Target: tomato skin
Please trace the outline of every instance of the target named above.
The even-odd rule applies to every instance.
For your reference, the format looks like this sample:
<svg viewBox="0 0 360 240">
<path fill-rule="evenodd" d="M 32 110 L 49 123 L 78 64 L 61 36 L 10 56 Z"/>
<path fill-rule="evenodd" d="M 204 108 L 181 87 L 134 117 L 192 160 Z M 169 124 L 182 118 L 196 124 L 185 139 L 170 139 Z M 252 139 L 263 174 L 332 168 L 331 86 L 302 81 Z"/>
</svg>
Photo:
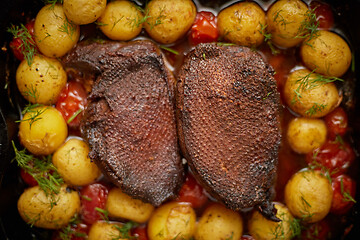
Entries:
<svg viewBox="0 0 360 240">
<path fill-rule="evenodd" d="M 185 181 L 179 192 L 179 195 L 176 201 L 181 202 L 186 202 L 190 203 L 193 208 L 198 208 L 202 206 L 206 203 L 208 199 L 206 195 L 205 191 L 202 187 L 195 179 L 192 175 L 188 173 Z"/>
<path fill-rule="evenodd" d="M 190 42 L 194 45 L 196 45 L 200 43 L 204 43 L 217 41 L 219 35 L 217 27 L 217 20 L 216 16 L 212 13 L 207 11 L 202 11 L 197 13 L 194 23 L 191 28 L 189 38 Z"/>
<path fill-rule="evenodd" d="M 354 202 L 344 196 L 344 193 L 348 193 L 353 199 L 355 198 L 356 188 L 356 184 L 354 180 L 353 180 L 348 176 L 344 174 L 332 179 L 333 198 L 330 210 L 330 212 L 335 214 L 338 215 L 342 215 L 349 211 L 350 209 L 354 204 Z"/>
<path fill-rule="evenodd" d="M 92 224 L 101 219 L 102 219 L 102 215 L 95 209 L 97 208 L 104 209 L 105 207 L 106 202 L 109 190 L 108 187 L 103 184 L 99 183 L 95 183 L 88 185 L 85 187 L 80 191 L 81 203 L 81 212 L 82 220 L 87 224 Z"/>
<path fill-rule="evenodd" d="M 328 139 L 320 148 L 316 149 L 312 152 L 308 153 L 306 156 L 306 160 L 309 164 L 314 161 L 319 164 L 325 167 L 329 172 L 332 176 L 336 176 L 346 172 L 349 167 L 355 159 L 355 154 L 353 148 L 349 144 L 345 142 L 341 143 L 333 141 Z"/>
<path fill-rule="evenodd" d="M 23 46 L 22 48 L 23 42 L 20 38 L 14 37 L 12 41 L 11 41 L 9 45 L 12 50 L 13 53 L 16 58 L 21 61 L 24 59 L 23 50 Z M 34 27 L 35 19 L 33 19 L 25 25 L 25 26 L 32 37 L 33 44 L 34 42 L 35 44 L 34 37 Z"/>
<path fill-rule="evenodd" d="M 135 237 L 136 237 L 137 240 L 148 240 L 147 232 L 147 228 L 146 225 L 141 225 L 143 226 L 139 226 L 133 229 L 132 228 L 132 233 L 131 235 Z"/>
<path fill-rule="evenodd" d="M 69 81 L 61 92 L 57 101 L 56 105 L 56 109 L 59 110 L 70 127 L 78 127 L 80 123 L 81 118 L 83 114 L 83 111 L 79 114 L 70 122 L 68 122 L 71 117 L 80 110 L 84 110 L 87 103 L 87 94 L 85 89 L 81 83 L 74 81 Z"/>
<path fill-rule="evenodd" d="M 20 175 L 22 179 L 27 185 L 31 186 L 31 187 L 39 185 L 38 184 L 38 182 L 28 173 L 23 169 L 20 169 Z"/>
<path fill-rule="evenodd" d="M 342 107 L 338 107 L 328 114 L 326 115 L 324 119 L 328 130 L 328 134 L 331 139 L 335 139 L 336 135 L 344 136 L 348 129 L 348 118 L 347 114 Z"/>
<path fill-rule="evenodd" d="M 329 223 L 325 220 L 321 220 L 321 221 L 314 223 L 306 227 L 301 233 L 301 238 L 298 239 L 309 240 L 324 240 L 328 239 L 330 232 L 330 227 Z"/>
<path fill-rule="evenodd" d="M 314 12 L 316 14 L 316 18 L 319 23 L 319 28 L 324 30 L 328 30 L 331 29 L 334 23 L 334 18 L 331 7 L 327 4 L 323 2 L 319 1 L 312 1 L 310 4 L 310 9 L 315 9 Z"/>
</svg>

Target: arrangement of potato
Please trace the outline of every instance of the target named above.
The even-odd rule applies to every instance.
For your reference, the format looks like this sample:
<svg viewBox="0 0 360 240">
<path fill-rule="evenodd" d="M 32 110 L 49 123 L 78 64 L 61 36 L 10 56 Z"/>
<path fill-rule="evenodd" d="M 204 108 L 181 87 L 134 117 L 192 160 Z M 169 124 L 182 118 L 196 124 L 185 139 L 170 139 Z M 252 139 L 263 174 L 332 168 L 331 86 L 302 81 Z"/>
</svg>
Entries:
<svg viewBox="0 0 360 240">
<path fill-rule="evenodd" d="M 59 4 L 53 5 L 47 5 L 42 8 L 37 15 L 35 21 L 34 28 L 35 38 L 36 44 L 41 52 L 46 56 L 56 58 L 61 57 L 67 53 L 78 42 L 80 34 L 80 30 L 79 26 L 71 22 L 66 18 L 63 8 L 63 6 Z"/>
<path fill-rule="evenodd" d="M 241 2 L 226 8 L 220 12 L 218 16 L 218 20 L 217 24 L 220 35 L 225 39 L 231 42 L 236 44 L 250 47 L 254 47 L 258 46 L 262 43 L 264 39 L 264 35 L 262 34 L 263 28 L 266 24 L 265 14 L 261 7 L 254 2 Z"/>
<path fill-rule="evenodd" d="M 313 73 L 306 69 L 300 69 L 291 73 L 286 80 L 284 87 L 284 95 L 285 101 L 288 107 L 295 112 L 305 117 L 309 117 L 318 118 L 326 115 L 337 107 L 340 103 L 342 98 L 339 95 L 339 93 L 334 83 L 329 81 L 329 79 L 319 74 Z"/>
<path fill-rule="evenodd" d="M 115 239 L 120 240 L 127 240 L 127 238 L 122 238 L 122 233 L 118 230 L 123 227 L 123 224 L 119 223 L 115 223 L 102 221 L 98 221 L 92 225 L 89 231 L 88 238 L 86 239 L 91 240 L 111 240 Z"/>
<path fill-rule="evenodd" d="M 292 234 L 291 224 L 294 219 L 287 207 L 280 203 L 275 203 L 275 207 L 277 210 L 276 216 L 282 221 L 278 222 L 274 222 L 267 219 L 261 215 L 258 211 L 254 211 L 248 223 L 249 232 L 251 236 L 258 240 L 273 240 L 280 239 L 287 240 L 292 238 L 293 232 Z"/>
<path fill-rule="evenodd" d="M 114 1 L 107 4 L 105 10 L 101 16 L 98 20 L 98 23 L 102 32 L 108 37 L 113 40 L 119 40 L 124 41 L 129 40 L 137 36 L 141 32 L 143 24 L 144 16 L 137 6 L 133 3 L 129 1 Z"/>
<path fill-rule="evenodd" d="M 301 154 L 305 154 L 310 152 L 316 148 L 320 147 L 326 140 L 327 133 L 327 129 L 324 121 L 319 119 L 305 118 L 299 117 L 301 118 L 295 118 L 291 120 L 288 126 L 287 133 L 287 139 L 289 144 L 293 151 Z"/>
<path fill-rule="evenodd" d="M 47 105 L 53 104 L 56 102 L 61 91 L 65 86 L 67 81 L 67 77 L 66 73 L 61 64 L 58 60 L 39 55 L 35 55 L 33 59 L 33 63 L 30 67 L 24 59 L 19 66 L 16 73 L 16 82 L 19 90 L 25 99 L 32 103 L 37 103 Z"/>
<path fill-rule="evenodd" d="M 153 39 L 160 43 L 166 44 L 173 43 L 185 35 L 192 25 L 195 19 L 197 11 L 196 7 L 191 0 L 179 0 L 175 1 L 171 0 L 151 0 L 148 4 L 145 10 L 149 17 L 146 21 L 144 25 L 146 31 L 150 36 Z"/>
<path fill-rule="evenodd" d="M 348 69 L 351 64 L 352 57 L 350 49 L 347 43 L 338 35 L 334 33 L 327 31 L 319 31 L 315 37 L 304 42 L 301 47 L 300 52 L 302 60 L 309 69 L 314 70 L 318 73 L 329 76 L 339 77 L 343 75 Z"/>
<path fill-rule="evenodd" d="M 131 198 L 131 197 L 124 193 L 118 188 L 114 188 L 109 192 L 106 204 L 106 208 L 109 213 L 109 216 L 117 218 L 121 218 L 130 220 L 136 222 L 141 223 L 145 223 L 150 217 L 154 209 L 154 208 L 151 204 L 145 203 L 140 200 Z"/>
<path fill-rule="evenodd" d="M 97 20 L 101 15 L 105 9 L 107 0 L 64 0 L 63 3 L 64 12 L 68 19 L 75 24 L 79 25 L 88 24 L 93 22 Z"/>
<path fill-rule="evenodd" d="M 200 219 L 195 233 L 195 240 L 208 240 L 229 239 L 238 240 L 241 238 L 243 230 L 243 222 L 242 218 L 240 214 L 227 208 L 220 204 L 216 203 L 216 204 L 211 205 L 205 210 Z"/>
<path fill-rule="evenodd" d="M 88 157 L 89 152 L 89 148 L 87 144 L 83 141 L 78 139 L 70 139 L 57 149 L 53 155 L 52 160 L 53 165 L 56 167 L 58 172 L 64 180 L 68 184 L 76 186 L 84 186 L 89 184 L 96 180 L 101 174 L 100 170 L 98 168 L 94 162 Z"/>
<path fill-rule="evenodd" d="M 190 204 L 184 203 L 175 202 L 171 202 L 162 205 L 154 211 L 150 218 L 148 222 L 148 229 L 147 229 L 149 240 L 158 240 L 181 239 L 190 239 L 193 235 L 195 231 L 196 223 L 196 215 Z"/>
<path fill-rule="evenodd" d="M 311 223 L 319 221 L 325 217 L 328 213 L 330 209 L 331 205 L 333 191 L 331 185 L 329 181 L 321 172 L 317 171 L 305 170 L 307 171 L 301 171 L 293 175 L 286 185 L 285 190 L 285 202 L 290 211 L 294 216 L 302 219 L 307 222 Z"/>
<path fill-rule="evenodd" d="M 70 189 L 64 184 L 60 189 L 59 193 L 53 197 L 57 204 L 51 204 L 52 201 L 52 196 L 48 195 L 48 197 L 43 190 L 38 186 L 32 187 L 25 190 L 20 197 L 17 204 L 20 215 L 26 223 L 32 224 L 37 227 L 45 228 L 50 229 L 59 229 L 67 225 L 70 221 L 74 214 L 78 213 L 80 209 L 80 198 L 77 192 Z"/>
<path fill-rule="evenodd" d="M 307 13 L 308 9 L 307 5 L 300 0 L 279 0 L 274 3 L 270 8 L 267 13 L 267 26 L 269 31 L 272 35 L 272 42 L 281 47 L 293 47 L 302 42 L 303 38 L 302 25 L 307 21 Z"/>
<path fill-rule="evenodd" d="M 49 106 L 40 106 L 32 109 L 26 113 L 20 123 L 19 128 L 19 135 L 20 141 L 27 150 L 36 155 L 48 155 L 53 153 L 65 140 L 67 136 L 68 132 L 67 125 L 63 117 L 59 111 L 53 107 Z"/>
</svg>

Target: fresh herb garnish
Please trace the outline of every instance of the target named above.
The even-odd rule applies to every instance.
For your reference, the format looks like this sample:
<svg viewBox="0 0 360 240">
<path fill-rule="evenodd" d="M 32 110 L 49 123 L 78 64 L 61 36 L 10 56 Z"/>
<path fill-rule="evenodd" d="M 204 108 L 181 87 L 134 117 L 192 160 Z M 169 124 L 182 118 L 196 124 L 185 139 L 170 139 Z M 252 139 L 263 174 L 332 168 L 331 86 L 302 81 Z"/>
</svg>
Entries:
<svg viewBox="0 0 360 240">
<path fill-rule="evenodd" d="M 342 196 L 343 194 L 343 201 L 349 202 L 350 201 L 356 203 L 356 201 L 351 195 L 349 192 L 345 192 L 344 189 L 343 178 L 341 178 L 340 184 L 341 192 Z"/>
<path fill-rule="evenodd" d="M 175 50 L 162 45 L 160 45 L 160 48 L 165 50 L 176 55 L 180 54 L 179 53 L 179 52 Z"/>
<path fill-rule="evenodd" d="M 78 110 L 67 120 L 67 124 L 71 123 L 83 110 L 84 109 L 80 109 Z"/>
<path fill-rule="evenodd" d="M 260 23 L 261 28 L 262 29 L 258 31 L 264 36 L 264 41 L 266 42 L 270 49 L 273 55 L 277 55 L 279 52 L 280 51 L 276 49 L 273 45 L 271 41 L 272 37 L 272 34 L 267 31 L 267 25 L 264 25 Z"/>
<path fill-rule="evenodd" d="M 120 226 L 115 224 L 114 227 L 115 229 L 119 231 L 119 235 L 113 238 L 112 239 L 112 240 L 127 239 L 136 239 L 136 237 L 130 235 L 130 231 L 133 227 L 137 226 L 137 224 L 131 221 L 130 221 Z"/>
<path fill-rule="evenodd" d="M 58 31 L 63 32 L 67 34 L 72 41 L 72 37 L 76 30 L 77 30 L 77 26 L 73 23 L 68 20 L 66 16 L 64 21 L 63 24 L 64 25 L 59 26 Z"/>
<path fill-rule="evenodd" d="M 45 5 L 46 5 L 50 4 L 51 6 L 50 5 L 49 9 L 53 9 L 54 7 L 57 3 L 62 4 L 63 4 L 63 0 L 42 0 Z"/>
<path fill-rule="evenodd" d="M 317 22 L 317 17 L 315 13 L 315 9 L 309 9 L 305 14 L 305 19 L 301 24 L 299 28 L 298 33 L 295 37 L 296 38 L 307 38 L 306 43 L 307 44 L 311 46 L 308 42 L 318 36 L 319 36 L 318 30 L 319 24 L 318 20 Z"/>
<path fill-rule="evenodd" d="M 59 236 L 61 240 L 70 240 L 74 238 L 72 237 L 82 237 L 84 238 L 88 235 L 85 233 L 74 230 L 74 227 L 81 222 L 78 214 L 75 214 L 70 220 L 69 224 L 63 228 L 59 231 Z"/>
<path fill-rule="evenodd" d="M 107 222 L 109 222 L 109 218 L 108 215 L 109 215 L 108 211 L 97 207 L 95 207 L 95 209 L 101 217 L 101 218 Z"/>
</svg>

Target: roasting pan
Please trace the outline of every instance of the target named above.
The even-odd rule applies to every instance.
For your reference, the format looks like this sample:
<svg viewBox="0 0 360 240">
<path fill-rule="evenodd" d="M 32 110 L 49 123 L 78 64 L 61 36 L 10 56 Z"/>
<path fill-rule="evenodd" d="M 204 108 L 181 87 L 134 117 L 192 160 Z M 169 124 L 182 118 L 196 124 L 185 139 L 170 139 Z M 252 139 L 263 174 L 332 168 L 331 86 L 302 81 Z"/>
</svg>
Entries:
<svg viewBox="0 0 360 240">
<path fill-rule="evenodd" d="M 10 162 L 14 154 L 12 150 L 11 140 L 17 139 L 17 125 L 14 120 L 18 119 L 19 111 L 18 103 L 22 101 L 20 94 L 17 91 L 14 82 L 16 69 L 18 64 L 10 53 L 8 44 L 11 40 L 11 35 L 6 32 L 6 28 L 12 24 L 25 23 L 27 18 L 34 17 L 39 9 L 43 6 L 43 2 L 39 0 L 1 0 L 0 7 L 1 30 L 0 39 L 1 46 L 0 67 L 0 240 L 5 239 L 15 240 L 22 239 L 51 239 L 51 232 L 42 229 L 32 228 L 23 221 L 18 214 L 16 204 L 18 199 L 24 188 L 19 176 L 16 164 Z M 360 0 L 328 0 L 332 7 L 335 14 L 335 21 L 342 30 L 351 46 L 354 53 L 356 74 L 354 78 L 360 79 Z M 349 86 L 354 92 L 354 108 L 350 108 L 349 118 L 352 134 L 352 139 L 357 153 L 357 157 L 354 168 L 359 168 L 360 155 L 360 83 L 355 81 L 355 86 Z M 360 239 L 360 173 L 356 169 L 357 192 L 356 197 L 357 203 L 350 214 L 350 220 L 348 229 L 349 233 L 336 236 L 335 239 Z M 202 6 L 218 8 L 223 5 L 225 1 L 220 0 L 214 1 L 198 0 Z M 274 1 L 265 1 L 270 4 Z M 236 1 L 227 1 L 230 3 Z"/>
</svg>

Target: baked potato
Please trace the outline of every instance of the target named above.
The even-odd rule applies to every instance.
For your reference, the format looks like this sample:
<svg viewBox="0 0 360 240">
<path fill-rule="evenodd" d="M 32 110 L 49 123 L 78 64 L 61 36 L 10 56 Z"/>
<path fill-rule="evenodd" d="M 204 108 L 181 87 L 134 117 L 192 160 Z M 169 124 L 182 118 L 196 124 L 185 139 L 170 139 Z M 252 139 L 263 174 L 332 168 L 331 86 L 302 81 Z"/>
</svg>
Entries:
<svg viewBox="0 0 360 240">
<path fill-rule="evenodd" d="M 130 240 L 127 238 L 123 237 L 123 235 L 120 231 L 121 228 L 122 230 L 123 224 L 116 222 L 112 222 L 98 221 L 92 225 L 89 231 L 88 238 L 86 239 L 91 240 L 114 240 L 112 239 L 121 240 Z"/>
<path fill-rule="evenodd" d="M 93 22 L 97 20 L 101 15 L 105 9 L 107 0 L 63 0 L 63 4 L 64 12 L 66 16 L 69 20 L 75 24 L 79 25 L 88 24 Z"/>
</svg>

